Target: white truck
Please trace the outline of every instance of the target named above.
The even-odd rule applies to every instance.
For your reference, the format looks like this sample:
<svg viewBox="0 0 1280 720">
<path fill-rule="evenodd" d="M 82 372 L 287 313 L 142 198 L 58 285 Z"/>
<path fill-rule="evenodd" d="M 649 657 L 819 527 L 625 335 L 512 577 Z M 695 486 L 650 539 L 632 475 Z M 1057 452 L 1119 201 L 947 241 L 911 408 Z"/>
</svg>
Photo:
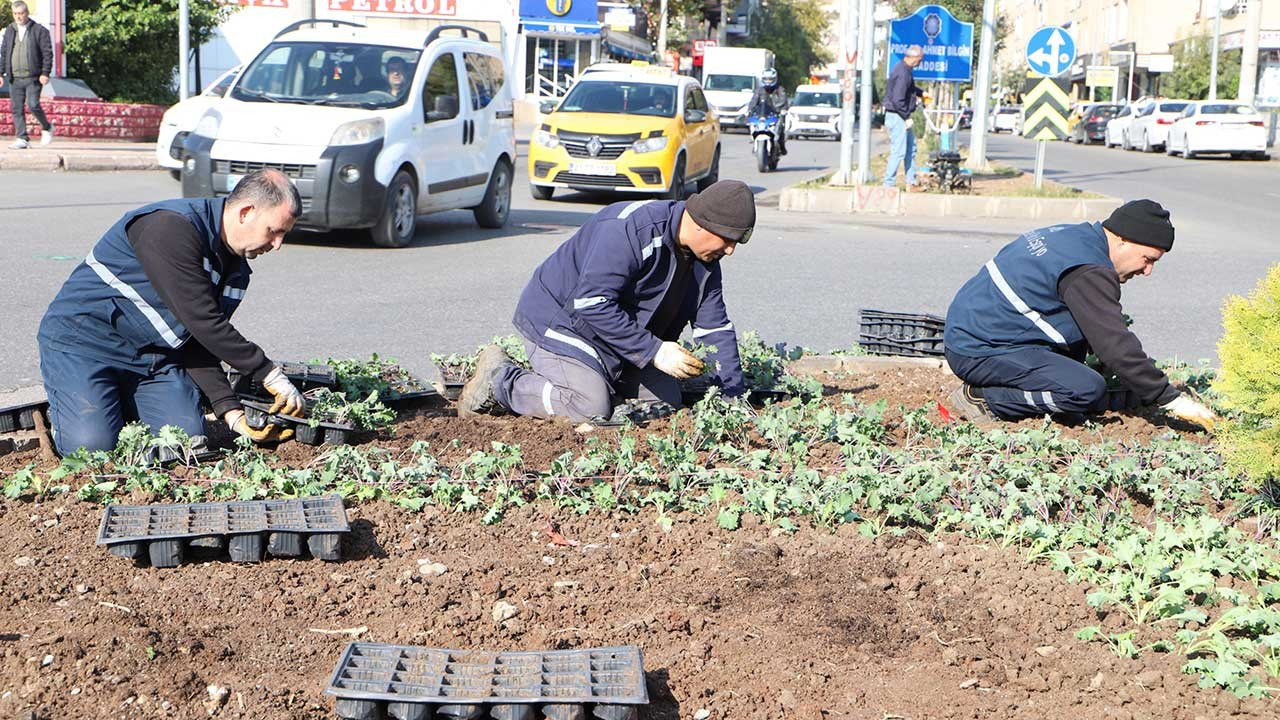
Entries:
<svg viewBox="0 0 1280 720">
<path fill-rule="evenodd" d="M 774 67 L 774 53 L 766 48 L 724 47 L 706 47 L 703 59 L 703 88 L 709 104 L 713 107 L 719 117 L 722 128 L 746 128 L 746 109 L 764 69 Z"/>
</svg>

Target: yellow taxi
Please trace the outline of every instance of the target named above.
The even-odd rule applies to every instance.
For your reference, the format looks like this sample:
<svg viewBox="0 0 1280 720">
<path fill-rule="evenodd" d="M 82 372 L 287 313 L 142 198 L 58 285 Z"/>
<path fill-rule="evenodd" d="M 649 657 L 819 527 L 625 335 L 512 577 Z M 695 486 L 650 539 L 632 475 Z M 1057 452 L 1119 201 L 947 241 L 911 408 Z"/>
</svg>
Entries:
<svg viewBox="0 0 1280 720">
<path fill-rule="evenodd" d="M 544 105 L 545 121 L 535 130 L 527 157 L 532 196 L 537 199 L 550 199 L 558 187 L 596 192 L 655 193 L 669 199 L 682 199 L 696 186 L 703 189 L 718 180 L 720 155 L 720 128 L 718 118 L 708 105 L 700 84 L 692 78 L 675 75 L 664 69 L 594 72 L 583 76 L 557 106 Z"/>
</svg>

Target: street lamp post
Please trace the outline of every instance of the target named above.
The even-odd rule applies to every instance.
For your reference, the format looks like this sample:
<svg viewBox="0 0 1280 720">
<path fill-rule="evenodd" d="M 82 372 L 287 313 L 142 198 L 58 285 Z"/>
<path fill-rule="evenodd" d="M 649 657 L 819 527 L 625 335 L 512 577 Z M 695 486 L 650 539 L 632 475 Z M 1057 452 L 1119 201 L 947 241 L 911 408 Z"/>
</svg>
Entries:
<svg viewBox="0 0 1280 720">
<path fill-rule="evenodd" d="M 1219 51 L 1221 18 L 1224 6 L 1228 7 L 1234 6 L 1234 0 L 1216 0 L 1215 5 L 1214 25 L 1212 47 L 1211 63 L 1208 96 L 1208 100 L 1212 101 L 1217 99 L 1217 84 Z"/>
</svg>

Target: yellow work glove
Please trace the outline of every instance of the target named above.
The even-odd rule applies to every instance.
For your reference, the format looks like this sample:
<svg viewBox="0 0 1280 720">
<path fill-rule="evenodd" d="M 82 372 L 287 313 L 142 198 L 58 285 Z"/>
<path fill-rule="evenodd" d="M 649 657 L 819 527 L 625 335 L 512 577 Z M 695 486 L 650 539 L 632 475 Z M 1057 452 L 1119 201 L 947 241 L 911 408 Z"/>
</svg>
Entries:
<svg viewBox="0 0 1280 720">
<path fill-rule="evenodd" d="M 262 380 L 263 386 L 276 398 L 268 413 L 273 414 L 277 413 L 294 417 L 305 417 L 305 399 L 284 373 L 281 367 L 275 366 Z"/>
<path fill-rule="evenodd" d="M 925 107 L 931 106 L 932 102 L 932 96 L 928 93 L 924 93 L 922 97 L 922 102 Z"/>
<path fill-rule="evenodd" d="M 1166 412 L 1175 417 L 1203 428 L 1207 431 L 1212 431 L 1218 418 L 1212 410 L 1187 395 L 1180 395 L 1172 401 L 1161 406 Z"/>
<path fill-rule="evenodd" d="M 250 438 L 254 443 L 281 442 L 291 439 L 295 433 L 292 428 L 283 428 L 275 424 L 269 424 L 260 429 L 254 429 L 249 425 L 244 410 L 236 409 L 226 413 L 224 420 L 229 428 L 238 435 Z"/>
<path fill-rule="evenodd" d="M 705 364 L 677 342 L 665 341 L 661 345 L 653 361 L 654 366 L 662 372 L 678 379 L 684 379 L 701 375 Z"/>
</svg>

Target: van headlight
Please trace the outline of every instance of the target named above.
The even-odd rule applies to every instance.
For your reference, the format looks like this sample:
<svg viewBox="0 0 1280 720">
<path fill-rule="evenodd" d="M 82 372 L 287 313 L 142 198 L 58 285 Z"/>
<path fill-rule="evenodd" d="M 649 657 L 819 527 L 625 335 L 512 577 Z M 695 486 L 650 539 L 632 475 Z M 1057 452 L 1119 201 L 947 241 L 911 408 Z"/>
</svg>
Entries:
<svg viewBox="0 0 1280 720">
<path fill-rule="evenodd" d="M 664 136 L 658 136 L 635 141 L 632 145 L 632 150 L 636 153 L 645 153 L 659 151 L 665 149 L 668 143 L 668 138 Z"/>
<path fill-rule="evenodd" d="M 385 134 L 385 121 L 379 117 L 375 117 L 348 122 L 341 125 L 336 128 L 329 142 L 329 146 L 358 145 L 368 143 L 383 138 Z"/>
<path fill-rule="evenodd" d="M 194 134 L 209 138 L 216 138 L 220 127 L 221 118 L 219 113 L 215 112 L 207 112 L 200 120 L 192 134 Z"/>
<path fill-rule="evenodd" d="M 553 149 L 560 145 L 560 141 L 557 135 L 547 131 L 539 129 L 535 134 L 533 139 L 536 144 L 544 148 Z"/>
</svg>

